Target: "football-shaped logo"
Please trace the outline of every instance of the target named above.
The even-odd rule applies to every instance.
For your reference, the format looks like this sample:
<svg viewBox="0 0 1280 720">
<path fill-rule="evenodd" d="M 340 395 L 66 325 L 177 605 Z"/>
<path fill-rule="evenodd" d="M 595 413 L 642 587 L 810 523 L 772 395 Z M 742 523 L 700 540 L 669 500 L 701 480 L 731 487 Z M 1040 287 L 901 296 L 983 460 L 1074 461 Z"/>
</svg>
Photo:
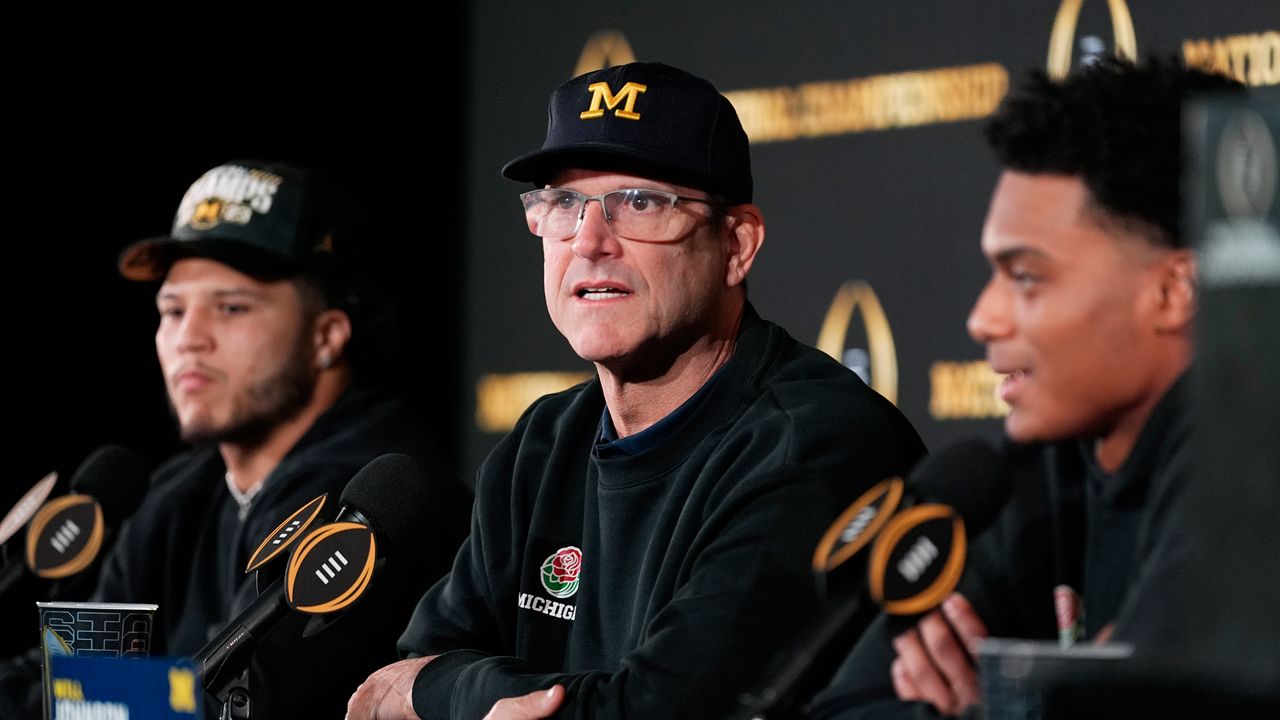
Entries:
<svg viewBox="0 0 1280 720">
<path fill-rule="evenodd" d="M 26 539 L 26 559 L 28 567 L 39 577 L 50 579 L 64 578 L 84 570 L 93 560 L 101 548 L 104 532 L 104 522 L 101 507 L 91 496 L 79 494 L 70 494 L 49 502 L 36 513 L 31 522 Z"/>
<path fill-rule="evenodd" d="M 350 522 L 336 522 L 317 528 L 301 540 L 291 554 L 286 571 L 286 601 L 294 611 L 311 614 L 329 613 L 344 609 L 356 601 L 367 588 L 372 577 L 376 560 L 376 543 L 373 532 L 368 526 Z"/>
<path fill-rule="evenodd" d="M 904 481 L 898 477 L 880 482 L 862 495 L 839 516 L 826 532 L 816 548 L 813 560 L 813 570 L 817 573 L 828 573 L 837 568 L 873 540 L 898 507 L 904 494 Z"/>
<path fill-rule="evenodd" d="M 318 516 L 324 505 L 327 497 L 327 493 L 310 501 L 289 516 L 266 537 L 250 557 L 245 570 L 246 574 L 252 572 L 278 556 L 291 546 L 295 540 L 304 535 L 306 530 Z"/>
<path fill-rule="evenodd" d="M 888 613 L 894 615 L 911 615 L 928 611 L 939 605 L 957 586 L 963 572 L 966 555 L 966 535 L 963 521 L 953 508 L 940 504 L 924 504 L 905 510 L 889 522 L 875 542 L 870 560 L 869 581 L 872 598 Z"/>
<path fill-rule="evenodd" d="M 52 472 L 27 491 L 23 496 L 0 521 L 0 543 L 4 543 L 14 536 L 36 513 L 53 489 L 58 477 L 56 472 Z"/>
</svg>

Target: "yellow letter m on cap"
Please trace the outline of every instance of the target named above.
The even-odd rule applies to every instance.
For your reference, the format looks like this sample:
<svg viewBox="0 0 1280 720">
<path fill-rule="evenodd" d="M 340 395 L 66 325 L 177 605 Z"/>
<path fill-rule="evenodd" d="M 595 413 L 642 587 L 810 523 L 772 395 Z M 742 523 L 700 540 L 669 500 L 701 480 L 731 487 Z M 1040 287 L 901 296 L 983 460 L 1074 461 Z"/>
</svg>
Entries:
<svg viewBox="0 0 1280 720">
<path fill-rule="evenodd" d="M 601 108 L 602 101 L 608 109 L 615 111 L 615 115 L 622 118 L 634 120 L 640 119 L 640 114 L 634 112 L 634 107 L 638 94 L 644 93 L 648 86 L 628 81 L 616 95 L 612 93 L 607 83 L 603 82 L 592 83 L 588 88 L 592 93 L 592 100 L 588 110 L 580 113 L 580 119 L 590 119 L 602 117 L 606 110 Z M 625 105 L 623 109 L 616 108 L 625 98 Z"/>
</svg>

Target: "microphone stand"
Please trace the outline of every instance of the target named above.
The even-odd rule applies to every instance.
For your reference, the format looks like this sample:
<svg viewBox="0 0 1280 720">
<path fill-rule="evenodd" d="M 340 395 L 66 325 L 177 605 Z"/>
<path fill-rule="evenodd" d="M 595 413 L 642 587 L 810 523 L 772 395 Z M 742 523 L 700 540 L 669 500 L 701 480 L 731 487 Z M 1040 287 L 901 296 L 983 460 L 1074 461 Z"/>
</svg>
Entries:
<svg viewBox="0 0 1280 720">
<path fill-rule="evenodd" d="M 245 612 L 238 619 L 242 622 L 229 624 L 217 638 L 209 643 L 192 658 L 202 676 L 206 692 L 220 704 L 219 720 L 250 720 L 252 711 L 252 695 L 249 689 L 249 673 L 256 641 L 276 624 L 269 619 L 281 615 L 286 606 L 282 592 L 277 596 L 269 595 L 283 580 L 277 577 L 273 582 L 267 583 L 268 577 L 259 569 L 256 578 L 260 594 Z M 257 628 L 257 636 L 251 628 Z"/>
<path fill-rule="evenodd" d="M 217 697 L 222 702 L 219 714 L 219 720 L 250 720 L 252 712 L 252 704 L 251 695 L 248 688 L 248 668 L 245 668 L 237 679 L 231 682 Z"/>
<path fill-rule="evenodd" d="M 800 643 L 794 645 L 783 666 L 770 672 L 768 680 L 755 693 L 743 693 L 739 698 L 739 712 L 732 716 L 735 720 L 776 720 L 798 715 L 798 708 L 794 707 L 796 691 L 807 681 L 812 681 L 811 673 L 815 659 L 828 649 L 833 641 L 847 635 L 850 628 L 858 628 L 859 635 L 874 618 L 881 608 L 867 600 L 862 591 L 849 592 L 830 612 L 824 614 Z"/>
</svg>

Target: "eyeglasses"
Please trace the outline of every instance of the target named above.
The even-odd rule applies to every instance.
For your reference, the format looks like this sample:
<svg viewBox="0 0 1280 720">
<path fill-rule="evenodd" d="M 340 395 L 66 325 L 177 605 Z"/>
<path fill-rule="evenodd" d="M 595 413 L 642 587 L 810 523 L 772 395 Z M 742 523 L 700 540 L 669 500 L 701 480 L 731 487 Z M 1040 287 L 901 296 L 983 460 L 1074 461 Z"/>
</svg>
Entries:
<svg viewBox="0 0 1280 720">
<path fill-rule="evenodd" d="M 679 201 L 706 203 L 713 206 L 722 204 L 707 198 L 695 198 L 652 189 L 620 189 L 599 195 L 589 196 L 574 190 L 562 188 L 547 188 L 520 194 L 530 232 L 536 236 L 549 240 L 567 239 L 578 234 L 585 216 L 587 203 L 594 200 L 600 202 L 607 222 L 618 236 L 637 241 L 658 242 L 674 240 L 689 229 L 680 222 L 672 222 L 679 215 L 675 209 Z"/>
</svg>

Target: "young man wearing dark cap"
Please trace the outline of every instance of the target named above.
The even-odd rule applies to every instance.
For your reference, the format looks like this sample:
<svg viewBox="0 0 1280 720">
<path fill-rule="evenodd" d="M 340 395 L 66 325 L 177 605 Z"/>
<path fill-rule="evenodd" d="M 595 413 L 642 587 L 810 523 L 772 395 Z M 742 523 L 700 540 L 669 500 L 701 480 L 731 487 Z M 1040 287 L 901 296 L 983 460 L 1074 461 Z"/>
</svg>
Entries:
<svg viewBox="0 0 1280 720">
<path fill-rule="evenodd" d="M 1148 658 L 1188 629 L 1165 612 L 1196 541 L 1186 529 L 1190 420 L 1184 396 L 1193 355 L 1196 262 L 1179 227 L 1180 133 L 1183 102 L 1195 94 L 1235 87 L 1231 81 L 1158 61 L 1141 67 L 1110 59 L 1083 67 L 1059 84 L 1038 73 L 1006 99 L 987 124 L 987 138 L 1005 169 L 994 192 L 980 243 L 993 272 L 970 314 L 967 327 L 997 372 L 1007 375 L 999 392 L 1011 408 L 1004 425 L 1009 439 L 1026 445 L 1013 453 L 1016 490 L 995 526 L 975 541 L 959 592 L 911 626 L 895 628 L 884 616 L 871 625 L 809 715 L 814 718 L 913 718 L 960 714 L 981 701 L 973 645 L 987 635 L 1079 643 L 1126 640 Z"/>
<path fill-rule="evenodd" d="M 409 659 L 381 670 L 352 699 L 349 717 L 475 718 L 511 709 L 495 702 L 562 685 L 562 717 L 710 718 L 725 715 L 750 681 L 818 607 L 809 561 L 822 533 L 847 504 L 877 481 L 906 472 L 924 451 L 917 435 L 896 409 L 845 368 L 759 317 L 746 298 L 745 281 L 764 239 L 764 215 L 753 202 L 747 138 L 731 105 L 709 82 L 663 64 L 635 63 L 585 74 L 557 88 L 544 147 L 505 166 L 504 175 L 536 186 L 521 196 L 530 232 L 542 240 L 547 312 L 578 355 L 595 363 L 599 378 L 534 403 L 479 471 L 472 530 L 449 576 L 425 595 L 399 645 Z"/>
<path fill-rule="evenodd" d="M 291 615 L 260 639 L 248 681 L 256 717 L 335 717 L 353 688 L 372 670 L 395 658 L 395 640 L 421 591 L 443 574 L 465 530 L 446 521 L 467 507 L 457 483 L 442 467 L 425 431 L 403 402 L 361 380 L 357 345 L 373 341 L 361 335 L 358 283 L 345 250 L 354 239 L 338 196 L 316 174 L 278 164 L 242 160 L 213 168 L 196 181 L 182 200 L 169 237 L 135 243 L 120 257 L 120 272 L 130 280 L 158 282 L 156 349 L 170 403 L 184 441 L 196 447 L 157 469 L 151 490 L 125 527 L 104 566 L 95 600 L 158 603 L 152 654 L 190 657 L 256 598 L 255 577 L 243 573 L 251 552 L 292 512 L 324 492 L 334 504 L 351 477 L 376 456 L 396 451 L 417 457 L 439 483 L 439 518 L 423 532 L 437 532 L 438 555 L 407 573 L 388 568 L 371 587 L 370 594 L 322 632 L 303 638 L 307 616 Z"/>
</svg>

